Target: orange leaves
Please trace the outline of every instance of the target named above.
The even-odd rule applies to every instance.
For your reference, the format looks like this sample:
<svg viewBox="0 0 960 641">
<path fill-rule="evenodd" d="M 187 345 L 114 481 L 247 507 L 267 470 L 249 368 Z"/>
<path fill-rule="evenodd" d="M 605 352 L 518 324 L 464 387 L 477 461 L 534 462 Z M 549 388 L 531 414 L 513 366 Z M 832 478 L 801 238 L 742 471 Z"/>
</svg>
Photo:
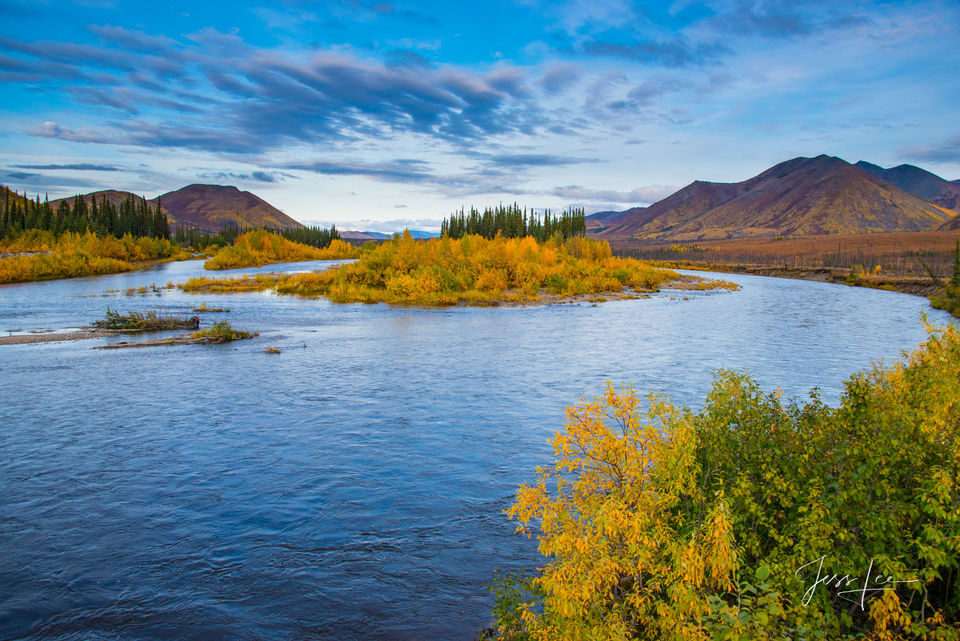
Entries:
<svg viewBox="0 0 960 641">
<path fill-rule="evenodd" d="M 128 234 L 120 238 L 109 236 L 99 236 L 91 232 L 81 234 L 68 232 L 55 239 L 52 233 L 32 230 L 6 244 L 5 251 L 26 252 L 39 252 L 32 254 L 0 258 L 0 283 L 15 282 L 131 271 L 135 267 L 131 263 L 173 256 L 179 253 L 179 248 L 166 239 L 146 238 L 134 239 Z"/>
<path fill-rule="evenodd" d="M 204 264 L 205 269 L 218 270 L 267 265 L 274 263 L 355 258 L 360 255 L 360 250 L 339 239 L 333 239 L 328 247 L 319 248 L 294 242 L 274 233 L 262 229 L 245 233 L 237 238 L 233 245 L 218 250 L 214 256 Z"/>
<path fill-rule="evenodd" d="M 539 244 L 532 237 L 518 238 L 467 236 L 457 239 L 446 237 L 417 242 L 408 232 L 380 245 L 364 249 L 356 262 L 337 268 L 332 275 L 317 282 L 309 282 L 309 277 L 290 276 L 303 281 L 277 290 L 304 296 L 325 295 L 335 302 L 382 302 L 405 305 L 434 305 L 520 303 L 541 300 L 541 294 L 547 292 L 560 297 L 568 297 L 621 291 L 625 285 L 655 290 L 660 284 L 678 278 L 676 273 L 652 268 L 636 260 L 612 258 L 608 244 L 583 238 L 572 238 L 564 243 L 556 239 Z M 205 265 L 209 268 L 233 267 L 285 260 L 306 260 L 290 242 L 265 232 L 253 232 L 238 238 L 236 244 L 219 252 Z M 320 252 L 356 251 L 336 239 L 327 250 L 305 249 Z M 275 244 L 270 257 L 259 251 L 268 241 Z"/>
<path fill-rule="evenodd" d="M 552 470 L 540 469 L 537 485 L 521 487 L 508 514 L 519 521 L 521 532 L 537 532 L 541 551 L 550 561 L 534 581 L 544 594 L 541 614 L 529 613 L 524 620 L 533 638 L 623 638 L 639 625 L 679 639 L 702 639 L 699 617 L 710 608 L 705 596 L 709 590 L 730 587 L 736 566 L 735 544 L 722 495 L 705 497 L 688 479 L 696 477 L 693 433 L 685 413 L 652 396 L 646 413 L 633 388 L 617 388 L 608 383 L 602 396 L 568 408 L 564 429 L 554 437 L 557 459 Z M 691 491 L 709 510 L 702 523 L 675 509 L 683 501 L 689 502 Z"/>
</svg>

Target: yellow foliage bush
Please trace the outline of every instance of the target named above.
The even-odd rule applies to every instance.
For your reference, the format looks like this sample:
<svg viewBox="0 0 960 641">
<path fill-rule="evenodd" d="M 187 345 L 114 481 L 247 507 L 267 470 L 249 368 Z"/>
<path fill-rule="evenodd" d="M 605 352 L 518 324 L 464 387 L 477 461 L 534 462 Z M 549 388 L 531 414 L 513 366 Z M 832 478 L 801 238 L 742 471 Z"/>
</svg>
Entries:
<svg viewBox="0 0 960 641">
<path fill-rule="evenodd" d="M 128 234 L 120 238 L 112 236 L 99 236 L 90 231 L 83 234 L 68 232 L 56 238 L 50 231 L 30 230 L 0 245 L 0 253 L 36 252 L 31 255 L 18 255 L 0 258 L 0 283 L 19 282 L 123 272 L 135 269 L 134 263 L 160 259 L 181 259 L 189 257 L 176 245 L 165 239 L 143 237 L 135 239 Z"/>
<path fill-rule="evenodd" d="M 324 295 L 337 302 L 384 302 L 396 304 L 449 305 L 460 303 L 477 304 L 537 301 L 542 290 L 565 296 L 622 290 L 624 286 L 655 291 L 662 283 L 679 278 L 675 272 L 655 269 L 637 260 L 612 257 L 608 243 L 581 238 L 537 243 L 532 237 L 509 239 L 499 237 L 488 239 L 479 236 L 465 236 L 459 239 L 441 238 L 418 241 L 407 232 L 363 253 L 355 263 L 342 266 L 317 280 L 304 275 L 291 275 L 280 278 L 284 289 L 303 295 Z"/>
<path fill-rule="evenodd" d="M 536 537 L 545 562 L 535 575 L 498 581 L 496 613 L 500 638 L 546 641 L 636 639 L 705 641 L 715 639 L 819 639 L 960 640 L 960 350 L 960 328 L 929 331 L 929 339 L 902 364 L 850 377 L 838 408 L 827 407 L 814 395 L 807 405 L 780 402 L 780 392 L 765 394 L 746 375 L 721 371 L 701 411 L 694 413 L 652 395 L 644 407 L 634 389 L 608 386 L 601 396 L 569 408 L 564 429 L 554 438 L 555 465 L 539 469 L 536 483 L 520 487 L 508 514 L 519 522 L 519 531 Z"/>
<path fill-rule="evenodd" d="M 232 269 L 278 263 L 317 260 L 329 260 L 357 258 L 361 251 L 340 239 L 334 239 L 327 248 L 318 248 L 291 241 L 275 233 L 260 229 L 245 233 L 238 237 L 233 245 L 217 250 L 213 257 L 205 262 L 204 269 L 215 270 Z"/>
</svg>

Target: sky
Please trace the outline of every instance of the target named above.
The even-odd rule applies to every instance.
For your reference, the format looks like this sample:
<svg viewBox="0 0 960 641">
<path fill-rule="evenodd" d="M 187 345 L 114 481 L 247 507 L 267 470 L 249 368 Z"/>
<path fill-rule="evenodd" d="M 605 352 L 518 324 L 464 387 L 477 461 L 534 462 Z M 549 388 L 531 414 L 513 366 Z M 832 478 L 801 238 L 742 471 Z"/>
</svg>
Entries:
<svg viewBox="0 0 960 641">
<path fill-rule="evenodd" d="M 960 1 L 944 0 L 905 2 L 753 0 L 662 1 L 582 0 L 451 1 L 333 0 L 143 2 L 139 0 L 0 0 L 0 184 L 53 199 L 112 187 L 152 197 L 194 183 L 234 185 L 255 193 L 301 222 L 364 230 L 438 229 L 440 220 L 454 210 L 515 202 L 530 208 L 584 207 L 588 213 L 650 204 L 695 180 L 741 181 L 792 157 L 826 154 L 888 166 L 913 163 L 952 180 L 960 177 Z"/>
</svg>

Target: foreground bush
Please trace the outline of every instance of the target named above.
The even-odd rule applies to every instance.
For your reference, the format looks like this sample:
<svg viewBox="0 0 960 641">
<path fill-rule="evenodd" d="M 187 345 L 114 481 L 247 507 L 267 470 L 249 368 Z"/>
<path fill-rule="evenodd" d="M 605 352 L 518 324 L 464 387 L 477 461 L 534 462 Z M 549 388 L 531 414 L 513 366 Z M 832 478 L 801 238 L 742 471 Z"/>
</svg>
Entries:
<svg viewBox="0 0 960 641">
<path fill-rule="evenodd" d="M 18 282 L 103 274 L 130 271 L 136 268 L 135 263 L 161 259 L 180 259 L 189 257 L 178 246 L 163 238 L 140 237 L 136 239 L 129 235 L 118 238 L 110 235 L 102 236 L 89 232 L 83 234 L 68 232 L 56 237 L 50 231 L 28 230 L 15 238 L 0 244 L 0 253 L 35 252 L 31 255 L 18 255 L 0 258 L 0 283 Z"/>
<path fill-rule="evenodd" d="M 240 235 L 232 245 L 218 250 L 211 259 L 206 261 L 204 265 L 205 269 L 216 270 L 240 268 L 287 262 L 356 258 L 360 253 L 358 249 L 339 239 L 333 239 L 327 247 L 319 248 L 291 241 L 275 233 L 264 230 L 256 230 Z"/>
<path fill-rule="evenodd" d="M 537 535 L 545 566 L 527 579 L 500 582 L 496 612 L 501 637 L 518 639 L 959 639 L 960 629 L 960 332 L 953 327 L 931 331 L 928 340 L 902 364 L 855 375 L 846 383 L 839 409 L 825 406 L 814 393 L 807 404 L 782 403 L 778 393 L 765 394 L 746 375 L 720 372 L 702 410 L 697 413 L 652 396 L 644 410 L 635 391 L 609 386 L 603 396 L 568 409 L 566 427 L 553 441 L 558 460 L 552 469 L 540 469 L 538 483 L 520 488 L 509 514 L 519 521 L 519 531 Z"/>
</svg>

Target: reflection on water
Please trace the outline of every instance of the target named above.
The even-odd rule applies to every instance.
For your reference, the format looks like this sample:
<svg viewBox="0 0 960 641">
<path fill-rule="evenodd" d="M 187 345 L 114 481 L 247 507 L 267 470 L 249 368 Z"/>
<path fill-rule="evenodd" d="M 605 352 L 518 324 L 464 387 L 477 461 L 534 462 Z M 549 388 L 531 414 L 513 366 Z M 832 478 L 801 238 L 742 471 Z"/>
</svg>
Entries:
<svg viewBox="0 0 960 641">
<path fill-rule="evenodd" d="M 105 340 L 0 347 L 0 637 L 36 639 L 292 639 L 469 639 L 489 620 L 490 600 L 486 587 L 494 568 L 536 567 L 534 543 L 517 537 L 502 513 L 518 483 L 534 478 L 534 467 L 552 459 L 548 438 L 562 423 L 564 405 L 600 392 L 605 381 L 632 382 L 639 390 L 668 392 L 677 402 L 696 405 L 708 390 L 714 368 L 747 369 L 767 388 L 801 396 L 818 386 L 829 403 L 837 401 L 843 378 L 879 359 L 892 360 L 924 339 L 920 313 L 947 322 L 920 297 L 820 283 L 731 275 L 744 289 L 734 293 L 669 293 L 645 300 L 523 308 L 397 309 L 255 294 L 196 296 L 173 291 L 127 297 L 105 291 L 178 282 L 203 270 L 196 260 L 129 274 L 0 287 L 0 329 L 67 328 L 102 317 L 105 309 L 182 312 L 202 302 L 234 310 L 204 317 L 262 333 L 258 339 L 220 346 L 108 351 L 90 349 Z M 267 344 L 281 348 L 280 356 L 262 353 Z M 301 263 L 281 268 L 299 271 L 315 265 Z"/>
</svg>

